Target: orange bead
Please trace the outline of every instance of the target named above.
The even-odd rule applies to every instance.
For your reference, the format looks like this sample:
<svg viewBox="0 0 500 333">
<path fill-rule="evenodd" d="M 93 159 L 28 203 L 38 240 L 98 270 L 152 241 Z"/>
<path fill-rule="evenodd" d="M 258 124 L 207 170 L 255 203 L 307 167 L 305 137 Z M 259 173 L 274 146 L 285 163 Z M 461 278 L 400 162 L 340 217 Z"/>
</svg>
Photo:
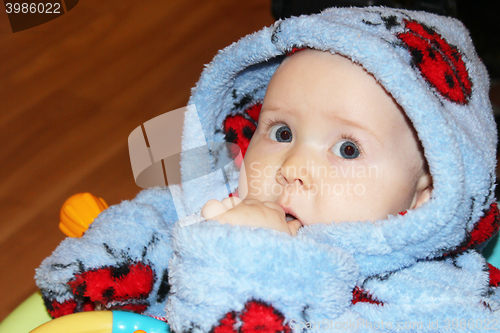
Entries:
<svg viewBox="0 0 500 333">
<path fill-rule="evenodd" d="M 99 198 L 89 193 L 79 193 L 72 196 L 68 199 L 66 201 L 61 208 L 59 228 L 64 234 L 70 237 L 81 237 L 88 228 L 89 226 L 102 211 L 108 208 L 107 203 L 101 198 Z"/>
</svg>

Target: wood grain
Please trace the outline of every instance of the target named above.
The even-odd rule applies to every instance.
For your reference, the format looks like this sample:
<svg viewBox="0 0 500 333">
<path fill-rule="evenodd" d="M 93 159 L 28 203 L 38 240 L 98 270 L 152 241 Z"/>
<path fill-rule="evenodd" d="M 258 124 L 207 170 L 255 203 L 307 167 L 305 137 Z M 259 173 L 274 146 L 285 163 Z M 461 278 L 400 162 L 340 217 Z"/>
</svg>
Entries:
<svg viewBox="0 0 500 333">
<path fill-rule="evenodd" d="M 170 1 L 160 0 L 137 1 L 85 0 L 65 15 L 43 25 L 13 34 L 10 30 L 6 15 L 0 15 L 0 213 L 0 296 L 0 320 L 37 289 L 33 280 L 34 270 L 64 237 L 57 227 L 60 207 L 70 195 L 80 192 L 90 192 L 103 198 L 110 204 L 133 198 L 140 189 L 134 183 L 128 155 L 127 139 L 130 132 L 142 123 L 160 114 L 186 105 L 190 92 L 203 68 L 219 50 L 249 33 L 273 23 L 269 0 Z"/>
</svg>

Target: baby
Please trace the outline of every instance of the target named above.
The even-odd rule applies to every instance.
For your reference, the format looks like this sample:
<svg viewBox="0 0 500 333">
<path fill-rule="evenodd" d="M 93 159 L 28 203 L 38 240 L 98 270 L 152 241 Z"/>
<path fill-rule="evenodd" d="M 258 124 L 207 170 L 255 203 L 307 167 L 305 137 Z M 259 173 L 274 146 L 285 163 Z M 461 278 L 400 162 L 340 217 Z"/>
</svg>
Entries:
<svg viewBox="0 0 500 333">
<path fill-rule="evenodd" d="M 432 188 L 432 178 L 428 171 L 422 149 L 411 123 L 394 99 L 362 67 L 339 55 L 313 50 L 303 50 L 292 55 L 279 66 L 268 85 L 257 127 L 248 147 L 239 179 L 239 197 L 226 198 L 222 202 L 212 199 L 201 209 L 202 216 L 230 224 L 269 228 L 295 235 L 300 227 L 317 223 L 356 221 L 376 221 L 398 213 L 417 208 L 430 199 Z M 233 202 L 239 206 L 232 209 Z"/>
<path fill-rule="evenodd" d="M 320 14 L 287 19 L 246 37 L 221 51 L 205 69 L 192 94 L 184 120 L 183 149 L 202 147 L 213 141 L 239 144 L 245 159 L 240 171 L 236 162 L 225 167 L 225 174 L 215 172 L 199 178 L 200 161 L 188 153 L 181 158 L 182 186 L 145 189 L 135 199 L 108 208 L 97 217 L 81 239 L 67 239 L 40 265 L 36 279 L 52 316 L 95 309 L 96 302 L 106 309 L 124 309 L 166 319 L 174 332 L 212 333 L 310 331 L 341 330 L 347 332 L 391 332 L 405 330 L 416 332 L 489 331 L 500 328 L 500 271 L 488 264 L 479 252 L 500 227 L 499 212 L 494 198 L 497 136 L 488 93 L 488 76 L 463 25 L 456 20 L 427 13 L 377 7 L 362 8 L 332 8 Z M 199 222 L 201 213 L 206 222 L 184 223 L 193 215 Z M 225 197 L 238 189 L 238 196 Z"/>
</svg>

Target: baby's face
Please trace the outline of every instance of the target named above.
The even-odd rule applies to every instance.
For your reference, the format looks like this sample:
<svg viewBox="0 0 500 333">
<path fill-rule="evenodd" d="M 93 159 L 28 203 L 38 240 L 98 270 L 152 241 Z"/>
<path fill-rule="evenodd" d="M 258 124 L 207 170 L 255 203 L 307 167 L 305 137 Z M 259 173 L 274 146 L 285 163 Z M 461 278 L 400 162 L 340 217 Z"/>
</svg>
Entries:
<svg viewBox="0 0 500 333">
<path fill-rule="evenodd" d="M 287 214 L 293 215 L 304 225 L 333 222 L 377 220 L 417 207 L 429 199 L 431 191 L 431 177 L 425 170 L 425 162 L 414 130 L 399 106 L 385 90 L 361 67 L 341 56 L 314 50 L 303 50 L 289 57 L 279 67 L 269 83 L 256 130 L 248 147 L 239 181 L 239 198 L 253 198 L 262 201 L 272 201 L 282 206 Z"/>
</svg>

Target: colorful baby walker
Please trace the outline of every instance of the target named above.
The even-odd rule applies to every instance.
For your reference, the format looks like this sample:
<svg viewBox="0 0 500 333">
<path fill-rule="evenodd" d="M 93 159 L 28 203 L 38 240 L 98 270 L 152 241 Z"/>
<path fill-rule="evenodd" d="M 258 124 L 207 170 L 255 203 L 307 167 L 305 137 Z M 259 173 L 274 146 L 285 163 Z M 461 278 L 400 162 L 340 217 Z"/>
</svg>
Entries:
<svg viewBox="0 0 500 333">
<path fill-rule="evenodd" d="M 40 292 L 36 292 L 15 309 L 5 320 L 0 323 L 0 333 L 26 333 L 30 332 L 37 333 L 164 333 L 170 332 L 169 325 L 165 322 L 148 316 L 130 312 L 120 311 L 99 311 L 81 312 L 60 317 L 53 320 L 46 309 Z M 72 196 L 64 203 L 61 209 L 59 229 L 68 237 L 81 237 L 99 213 L 109 207 L 104 200 L 89 193 L 80 193 Z"/>
</svg>

